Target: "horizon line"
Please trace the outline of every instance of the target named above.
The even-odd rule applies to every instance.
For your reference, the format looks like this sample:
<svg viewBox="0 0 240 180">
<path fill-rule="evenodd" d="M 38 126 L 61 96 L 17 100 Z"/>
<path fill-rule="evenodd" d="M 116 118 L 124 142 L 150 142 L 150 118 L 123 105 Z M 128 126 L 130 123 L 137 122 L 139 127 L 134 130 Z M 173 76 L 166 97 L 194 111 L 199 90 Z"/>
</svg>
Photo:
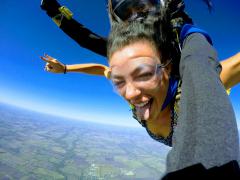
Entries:
<svg viewBox="0 0 240 180">
<path fill-rule="evenodd" d="M 2 104 L 15 107 L 16 108 L 22 109 L 27 111 L 31 111 L 35 113 L 39 113 L 43 115 L 46 115 L 55 117 L 62 118 L 66 120 L 75 121 L 87 122 L 91 123 L 95 123 L 105 125 L 109 125 L 121 127 L 135 128 L 137 129 L 141 128 L 140 126 L 130 125 L 118 123 L 111 123 L 99 121 L 88 120 L 77 118 L 78 117 L 73 117 L 65 115 L 58 114 L 46 112 L 44 111 L 38 110 L 31 108 L 23 106 L 20 105 L 15 103 L 7 102 L 0 100 L 0 104 Z"/>
</svg>

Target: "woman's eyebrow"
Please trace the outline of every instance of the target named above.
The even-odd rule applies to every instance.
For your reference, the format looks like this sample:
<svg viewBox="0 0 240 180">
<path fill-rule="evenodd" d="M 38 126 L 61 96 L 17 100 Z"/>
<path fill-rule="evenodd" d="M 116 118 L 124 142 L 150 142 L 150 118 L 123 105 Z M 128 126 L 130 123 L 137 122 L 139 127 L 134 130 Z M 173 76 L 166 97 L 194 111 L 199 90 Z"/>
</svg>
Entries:
<svg viewBox="0 0 240 180">
<path fill-rule="evenodd" d="M 135 67 L 137 68 L 135 68 L 128 74 L 133 75 L 134 75 L 140 72 L 144 69 L 146 69 L 146 67 L 151 68 L 153 67 L 153 65 L 147 64 L 142 64 L 138 66 Z M 124 75 L 116 74 L 112 73 L 111 76 L 112 79 L 123 79 L 124 77 Z"/>
<path fill-rule="evenodd" d="M 143 64 L 139 66 L 136 66 L 138 67 L 134 69 L 130 74 L 132 75 L 136 74 L 140 72 L 144 69 L 147 69 L 144 67 L 148 67 L 152 68 L 153 66 L 149 64 Z"/>
<path fill-rule="evenodd" d="M 115 74 L 111 74 L 111 79 L 123 79 L 123 76 L 121 75 Z"/>
</svg>

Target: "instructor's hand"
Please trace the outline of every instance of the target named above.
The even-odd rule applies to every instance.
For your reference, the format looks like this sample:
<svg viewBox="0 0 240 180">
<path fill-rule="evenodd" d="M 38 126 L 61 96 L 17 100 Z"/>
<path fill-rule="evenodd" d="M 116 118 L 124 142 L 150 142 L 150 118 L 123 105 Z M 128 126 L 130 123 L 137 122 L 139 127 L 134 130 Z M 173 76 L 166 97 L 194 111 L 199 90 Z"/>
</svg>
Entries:
<svg viewBox="0 0 240 180">
<path fill-rule="evenodd" d="M 41 59 L 46 62 L 45 68 L 45 72 L 46 71 L 54 73 L 66 73 L 66 65 L 65 65 L 56 59 L 46 54 L 43 55 L 45 56 L 40 56 Z"/>
</svg>

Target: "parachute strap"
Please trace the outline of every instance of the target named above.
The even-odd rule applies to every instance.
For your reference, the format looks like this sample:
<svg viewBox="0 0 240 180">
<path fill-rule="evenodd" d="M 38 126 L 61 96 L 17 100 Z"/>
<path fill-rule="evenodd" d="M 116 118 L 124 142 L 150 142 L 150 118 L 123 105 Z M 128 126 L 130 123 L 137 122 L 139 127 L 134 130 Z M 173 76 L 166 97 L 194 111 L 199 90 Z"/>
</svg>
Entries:
<svg viewBox="0 0 240 180">
<path fill-rule="evenodd" d="M 73 14 L 66 6 L 62 6 L 58 8 L 58 9 L 60 13 L 53 17 L 52 19 L 57 25 L 58 26 L 60 27 L 61 25 L 61 23 L 64 17 L 68 20 L 71 20 L 73 16 Z"/>
<path fill-rule="evenodd" d="M 181 29 L 184 23 L 184 21 L 180 16 L 179 18 L 175 18 L 171 20 L 171 22 L 173 29 L 173 33 L 174 33 L 176 38 L 175 39 L 175 40 L 178 44 L 178 46 L 181 53 L 181 44 L 179 36 L 180 33 L 178 32 L 181 32 Z"/>
<path fill-rule="evenodd" d="M 230 88 L 226 90 L 226 92 L 229 96 L 230 95 L 231 89 L 232 88 Z"/>
</svg>

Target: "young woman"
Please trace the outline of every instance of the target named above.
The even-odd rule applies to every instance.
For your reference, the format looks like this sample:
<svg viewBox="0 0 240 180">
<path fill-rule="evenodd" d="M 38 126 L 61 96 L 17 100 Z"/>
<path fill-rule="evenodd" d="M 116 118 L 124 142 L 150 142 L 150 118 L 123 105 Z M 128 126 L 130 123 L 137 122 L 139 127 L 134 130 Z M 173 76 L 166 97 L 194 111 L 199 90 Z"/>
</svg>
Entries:
<svg viewBox="0 0 240 180">
<path fill-rule="evenodd" d="M 108 49 L 109 66 L 110 66 L 109 76 L 117 92 L 129 103 L 133 106 L 136 117 L 154 139 L 167 142 L 171 139 L 173 147 L 169 153 L 167 159 L 167 173 L 176 172 L 185 168 L 190 168 L 200 163 L 203 167 L 202 171 L 195 171 L 194 177 L 205 177 L 204 168 L 208 169 L 217 166 L 223 166 L 229 163 L 237 164 L 237 160 L 239 160 L 239 142 L 236 122 L 231 104 L 219 78 L 219 74 L 221 67 L 217 60 L 216 52 L 212 47 L 207 39 L 206 35 L 201 33 L 193 33 L 186 36 L 182 48 L 181 59 L 178 66 L 179 59 L 173 56 L 175 49 L 170 42 L 174 40 L 174 34 L 164 31 L 163 26 L 168 27 L 168 21 L 164 21 L 165 16 L 161 21 L 154 24 L 132 23 L 128 25 L 119 25 L 114 28 L 109 38 Z M 239 167 L 237 175 L 233 167 L 230 172 L 223 171 L 213 175 L 213 177 L 220 177 L 225 173 L 224 177 L 239 176 Z M 177 63 L 180 77 L 178 78 L 178 71 L 172 67 Z M 209 178 L 214 171 L 209 170 Z"/>
<path fill-rule="evenodd" d="M 217 61 L 215 52 L 207 39 L 209 39 L 206 34 L 192 33 L 185 36 L 182 45 L 182 51 L 180 63 L 178 57 L 171 54 L 177 54 L 175 46 L 171 46 L 174 39 L 172 33 L 168 34 L 166 29 L 171 29 L 170 21 L 164 21 L 165 17 L 156 26 L 139 23 L 131 23 L 127 26 L 121 23 L 115 26 L 109 40 L 108 54 L 110 69 L 105 66 L 98 66 L 100 74 L 106 73 L 113 83 L 117 91 L 132 105 L 135 116 L 153 138 L 169 145 L 174 145 L 168 156 L 167 163 L 167 172 L 173 172 L 200 163 L 207 169 L 216 166 L 221 166 L 233 160 L 238 160 L 239 146 L 236 124 L 232 108 L 224 90 L 218 77 L 221 67 Z M 68 70 L 68 66 L 66 66 L 48 56 L 41 58 L 48 62 L 46 69 L 50 71 L 63 72 Z M 178 70 L 174 69 L 177 64 Z M 57 71 L 54 67 L 58 67 Z"/>
</svg>

